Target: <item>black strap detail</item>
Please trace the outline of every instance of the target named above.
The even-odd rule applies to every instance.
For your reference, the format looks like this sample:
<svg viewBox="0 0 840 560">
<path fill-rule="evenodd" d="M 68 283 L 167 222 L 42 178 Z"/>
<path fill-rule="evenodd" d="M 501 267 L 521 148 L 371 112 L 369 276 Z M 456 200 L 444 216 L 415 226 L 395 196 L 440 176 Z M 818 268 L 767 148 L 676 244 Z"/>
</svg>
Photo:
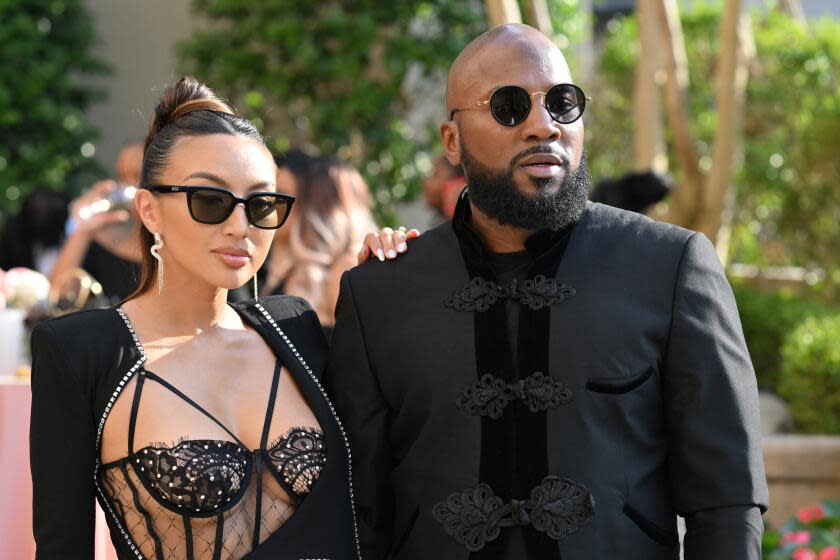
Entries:
<svg viewBox="0 0 840 560">
<path fill-rule="evenodd" d="M 259 543 L 261 524 L 262 488 L 263 468 L 264 464 L 263 453 L 265 451 L 268 439 L 268 435 L 273 415 L 280 377 L 281 367 L 279 360 L 275 366 L 269 398 L 259 449 L 260 451 L 255 454 L 256 498 L 255 501 L 255 519 L 252 546 L 252 550 L 257 548 Z"/>
<path fill-rule="evenodd" d="M 247 450 L 248 446 L 239 439 L 239 438 L 220 421 L 185 394 L 165 380 L 156 374 L 148 370 L 144 370 L 147 377 L 152 380 L 160 384 L 184 400 L 202 413 L 220 427 L 240 445 Z"/>
<path fill-rule="evenodd" d="M 195 560 L 194 553 L 194 547 L 191 523 L 190 517 L 185 514 L 181 516 L 184 526 L 185 537 L 186 547 L 186 560 Z"/>
<path fill-rule="evenodd" d="M 127 447 L 128 445 L 128 455 L 131 456 L 134 452 L 134 440 L 136 423 L 139 407 L 141 395 L 145 378 L 144 371 L 140 370 L 135 387 L 130 414 Z"/>
<path fill-rule="evenodd" d="M 135 508 L 142 514 L 149 534 L 152 538 L 154 543 L 156 558 L 163 558 L 163 551 L 161 541 L 157 533 L 154 529 L 154 523 L 150 514 L 141 504 L 138 491 L 136 487 L 129 476 L 125 462 L 120 462 L 120 468 L 124 478 L 131 492 Z M 139 473 L 135 473 L 137 474 L 139 478 Z"/>
<path fill-rule="evenodd" d="M 214 548 L 213 560 L 221 560 L 221 555 L 223 548 L 223 538 L 224 516 L 223 512 L 219 512 L 216 516 L 216 530 Z"/>
</svg>

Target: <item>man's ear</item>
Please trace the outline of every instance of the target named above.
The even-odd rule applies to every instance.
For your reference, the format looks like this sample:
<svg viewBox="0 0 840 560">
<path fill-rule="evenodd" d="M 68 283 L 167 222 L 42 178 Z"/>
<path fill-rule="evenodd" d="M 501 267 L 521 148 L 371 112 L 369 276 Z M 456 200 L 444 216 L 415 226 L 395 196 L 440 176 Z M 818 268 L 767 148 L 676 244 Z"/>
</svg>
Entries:
<svg viewBox="0 0 840 560">
<path fill-rule="evenodd" d="M 157 199 L 152 192 L 146 189 L 137 189 L 134 200 L 135 209 L 144 226 L 151 232 L 160 232 L 160 227 L 159 204 Z"/>
<path fill-rule="evenodd" d="M 461 143 L 459 127 L 452 119 L 448 121 L 443 121 L 440 126 L 440 131 L 444 154 L 451 165 L 456 167 L 461 165 Z"/>
</svg>

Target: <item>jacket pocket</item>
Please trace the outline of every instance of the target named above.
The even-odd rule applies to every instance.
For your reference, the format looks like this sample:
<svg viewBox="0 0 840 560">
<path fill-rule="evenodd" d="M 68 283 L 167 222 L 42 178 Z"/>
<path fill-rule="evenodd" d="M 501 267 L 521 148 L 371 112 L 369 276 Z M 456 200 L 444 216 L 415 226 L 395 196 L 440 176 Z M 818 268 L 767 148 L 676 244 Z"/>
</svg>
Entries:
<svg viewBox="0 0 840 560">
<path fill-rule="evenodd" d="M 637 510 L 628 504 L 625 504 L 622 511 L 644 534 L 654 541 L 669 548 L 678 548 L 679 544 L 679 539 L 677 534 L 662 528 L 655 524 L 645 517 Z"/>
<path fill-rule="evenodd" d="M 393 560 L 397 558 L 398 554 L 401 552 L 407 541 L 416 523 L 419 516 L 419 505 L 411 515 L 403 531 L 398 540 L 393 540 L 394 545 L 392 547 L 388 557 Z"/>
<path fill-rule="evenodd" d="M 592 378 L 587 381 L 586 386 L 587 390 L 598 393 L 613 394 L 620 394 L 627 393 L 641 386 L 652 377 L 655 368 L 651 367 L 646 370 L 638 374 L 628 377 L 618 378 L 612 377 Z"/>
</svg>

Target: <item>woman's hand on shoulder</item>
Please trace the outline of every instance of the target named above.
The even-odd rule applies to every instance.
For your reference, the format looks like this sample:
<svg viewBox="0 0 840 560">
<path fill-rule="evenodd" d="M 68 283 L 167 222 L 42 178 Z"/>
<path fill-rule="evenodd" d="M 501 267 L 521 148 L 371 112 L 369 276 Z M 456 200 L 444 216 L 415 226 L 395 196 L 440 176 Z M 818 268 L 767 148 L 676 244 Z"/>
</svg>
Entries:
<svg viewBox="0 0 840 560">
<path fill-rule="evenodd" d="M 381 261 L 395 259 L 398 255 L 406 252 L 408 248 L 407 241 L 418 237 L 420 234 L 419 230 L 415 229 L 406 230 L 406 227 L 400 227 L 396 230 L 386 227 L 377 232 L 368 233 L 365 237 L 362 248 L 358 255 L 358 264 L 361 264 L 373 256 Z"/>
</svg>

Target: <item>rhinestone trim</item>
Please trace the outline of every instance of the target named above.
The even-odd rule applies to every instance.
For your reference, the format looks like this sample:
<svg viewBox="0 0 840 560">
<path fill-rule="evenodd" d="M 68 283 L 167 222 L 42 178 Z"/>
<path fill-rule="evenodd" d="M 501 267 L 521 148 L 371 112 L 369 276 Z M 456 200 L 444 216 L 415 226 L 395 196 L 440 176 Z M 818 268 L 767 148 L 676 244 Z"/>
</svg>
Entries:
<svg viewBox="0 0 840 560">
<path fill-rule="evenodd" d="M 352 471 L 352 457 L 348 439 L 342 423 L 339 418 L 337 413 L 324 388 L 312 371 L 310 367 L 305 360 L 299 353 L 294 344 L 262 305 L 259 301 L 254 304 L 265 318 L 281 337 L 307 372 L 320 391 L 328 406 L 336 422 L 344 441 L 348 459 L 348 475 L 349 495 L 353 522 L 355 545 L 358 560 L 362 560 L 360 549 L 360 545 L 353 486 Z"/>
<path fill-rule="evenodd" d="M 118 518 L 114 512 L 99 482 L 99 472 L 101 464 L 100 455 L 102 434 L 106 420 L 117 398 L 129 380 L 146 360 L 146 354 L 128 318 L 120 307 L 115 309 L 123 320 L 130 333 L 135 346 L 140 353 L 140 357 L 123 377 L 108 402 L 98 425 L 95 448 L 95 464 L 93 476 L 95 486 L 115 524 L 119 529 L 131 549 L 139 560 L 144 560 L 144 557 L 132 540 L 129 534 L 122 526 Z"/>
</svg>

